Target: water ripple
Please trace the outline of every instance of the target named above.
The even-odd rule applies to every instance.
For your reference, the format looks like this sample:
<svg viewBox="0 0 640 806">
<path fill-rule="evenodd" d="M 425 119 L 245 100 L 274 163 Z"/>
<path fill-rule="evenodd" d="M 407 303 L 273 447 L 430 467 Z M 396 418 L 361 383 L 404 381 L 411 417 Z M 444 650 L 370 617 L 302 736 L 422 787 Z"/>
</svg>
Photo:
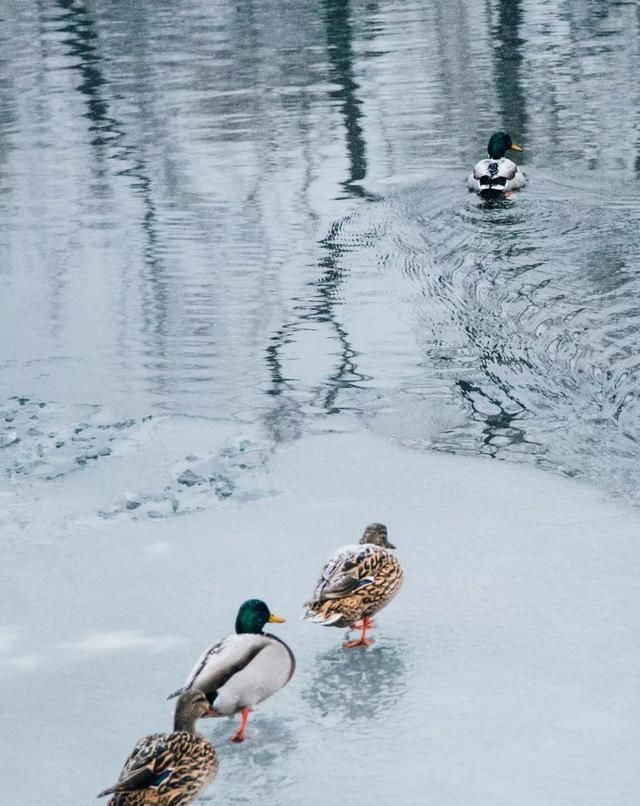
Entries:
<svg viewBox="0 0 640 806">
<path fill-rule="evenodd" d="M 636 448 L 640 435 L 637 386 L 640 364 L 638 349 L 640 280 L 635 270 L 640 254 L 640 246 L 628 235 L 640 225 L 640 202 L 630 190 L 627 205 L 603 193 L 577 192 L 568 185 L 562 186 L 566 200 L 559 200 L 560 179 L 550 183 L 540 177 L 514 202 L 489 203 L 456 195 L 437 182 L 399 192 L 382 203 L 371 205 L 334 232 L 343 265 L 361 278 L 368 276 L 395 287 L 403 279 L 420 345 L 419 373 L 398 378 L 399 387 L 394 394 L 401 413 L 407 392 L 420 386 L 420 393 L 450 408 L 447 424 L 461 407 L 468 415 L 461 424 L 434 431 L 414 422 L 412 434 L 437 449 L 533 461 L 569 474 L 582 474 L 604 483 L 609 490 L 636 497 L 631 466 L 639 459 Z M 368 397 L 361 405 L 364 417 L 373 424 L 381 407 Z"/>
</svg>

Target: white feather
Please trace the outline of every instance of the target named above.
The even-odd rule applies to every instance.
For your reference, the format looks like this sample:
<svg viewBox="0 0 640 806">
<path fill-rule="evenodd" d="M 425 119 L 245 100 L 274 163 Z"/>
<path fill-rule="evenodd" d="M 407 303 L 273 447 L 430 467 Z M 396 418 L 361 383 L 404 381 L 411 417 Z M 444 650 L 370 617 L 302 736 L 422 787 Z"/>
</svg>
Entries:
<svg viewBox="0 0 640 806">
<path fill-rule="evenodd" d="M 286 684 L 292 675 L 294 664 L 293 658 L 285 644 L 269 634 L 233 634 L 208 648 L 195 665 L 185 684 L 185 688 L 197 687 L 207 693 L 218 692 L 212 706 L 220 715 L 229 715 L 245 707 L 252 708 L 260 702 L 273 694 Z"/>
<path fill-rule="evenodd" d="M 507 192 L 518 189 L 524 186 L 526 180 L 524 175 L 516 163 L 504 156 L 500 159 L 485 158 L 477 163 L 467 179 L 467 188 L 471 191 L 478 192 L 492 190 L 500 192 Z M 495 180 L 505 180 L 503 184 L 494 184 Z M 490 180 L 488 184 L 481 182 L 482 177 Z M 492 169 L 490 171 L 490 166 L 498 166 Z"/>
</svg>

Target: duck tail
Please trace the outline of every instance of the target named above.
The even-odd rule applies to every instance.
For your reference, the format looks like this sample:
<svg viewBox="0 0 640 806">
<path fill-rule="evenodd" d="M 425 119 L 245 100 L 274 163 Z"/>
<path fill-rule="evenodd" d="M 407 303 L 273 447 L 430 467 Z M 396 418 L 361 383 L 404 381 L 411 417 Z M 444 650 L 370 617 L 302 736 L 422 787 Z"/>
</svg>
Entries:
<svg viewBox="0 0 640 806">
<path fill-rule="evenodd" d="M 102 791 L 96 796 L 97 798 L 101 798 L 114 793 L 114 787 L 110 787 Z"/>
<path fill-rule="evenodd" d="M 340 612 L 328 614 L 310 608 L 303 616 L 301 620 L 323 624 L 325 626 L 330 626 L 344 617 Z"/>
<path fill-rule="evenodd" d="M 166 699 L 169 700 L 175 698 L 179 696 L 187 690 L 188 689 L 184 686 L 175 691 L 168 695 Z"/>
</svg>

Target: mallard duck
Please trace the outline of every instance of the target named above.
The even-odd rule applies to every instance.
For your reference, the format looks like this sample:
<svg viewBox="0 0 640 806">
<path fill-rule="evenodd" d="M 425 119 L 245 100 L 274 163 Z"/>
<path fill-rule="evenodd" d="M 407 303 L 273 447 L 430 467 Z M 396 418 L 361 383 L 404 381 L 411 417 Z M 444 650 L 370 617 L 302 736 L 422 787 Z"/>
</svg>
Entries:
<svg viewBox="0 0 640 806">
<path fill-rule="evenodd" d="M 366 638 L 366 631 L 373 626 L 372 616 L 388 604 L 397 593 L 403 583 L 403 571 L 392 550 L 396 547 L 389 542 L 386 525 L 372 522 L 365 530 L 358 544 L 348 545 L 338 549 L 325 565 L 311 600 L 304 604 L 308 609 L 302 619 L 320 623 L 325 626 L 350 627 L 362 630 L 359 639 L 345 642 L 344 647 L 369 646 L 374 640 Z"/>
<path fill-rule="evenodd" d="M 523 151 L 522 147 L 512 142 L 511 136 L 502 130 L 492 135 L 487 146 L 488 158 L 480 160 L 475 166 L 467 181 L 467 189 L 489 196 L 502 195 L 523 187 L 525 183 L 525 176 L 517 165 L 505 156 L 506 150 Z"/>
<path fill-rule="evenodd" d="M 216 776 L 219 764 L 217 753 L 211 744 L 195 731 L 195 723 L 200 718 L 213 715 L 211 707 L 205 695 L 196 688 L 179 696 L 176 706 L 173 732 L 148 735 L 139 741 L 127 759 L 117 782 L 100 793 L 98 797 L 113 795 L 106 806 L 145 806 L 152 803 L 158 806 L 185 806 L 193 801 L 196 797 Z"/>
<path fill-rule="evenodd" d="M 250 598 L 240 606 L 235 625 L 235 633 L 209 647 L 196 663 L 184 686 L 169 696 L 174 697 L 196 686 L 204 692 L 212 706 L 213 716 L 227 716 L 241 712 L 241 722 L 237 732 L 231 737 L 231 741 L 242 742 L 245 738 L 245 730 L 249 715 L 256 705 L 272 695 L 289 682 L 295 670 L 295 658 L 290 648 L 278 637 L 262 631 L 266 623 L 283 623 L 285 619 L 272 614 L 264 601 Z"/>
</svg>

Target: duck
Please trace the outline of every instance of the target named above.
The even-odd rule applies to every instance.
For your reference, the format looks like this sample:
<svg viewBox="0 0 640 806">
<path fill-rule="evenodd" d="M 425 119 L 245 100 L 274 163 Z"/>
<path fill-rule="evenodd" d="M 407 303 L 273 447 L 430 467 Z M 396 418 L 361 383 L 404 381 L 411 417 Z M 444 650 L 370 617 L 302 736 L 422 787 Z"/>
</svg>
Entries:
<svg viewBox="0 0 640 806">
<path fill-rule="evenodd" d="M 218 772 L 219 764 L 218 756 L 213 746 L 195 730 L 196 721 L 203 717 L 212 716 L 210 703 L 202 691 L 193 688 L 179 697 L 176 703 L 173 732 L 151 734 L 139 740 L 125 762 L 117 782 L 112 786 L 99 793 L 98 797 L 113 795 L 106 806 L 146 806 L 152 804 L 167 806 L 184 806 L 193 802 L 199 793 L 212 782 Z"/>
<path fill-rule="evenodd" d="M 505 153 L 510 150 L 520 152 L 524 149 L 512 141 L 511 137 L 506 131 L 498 131 L 490 137 L 487 148 L 488 158 L 482 159 L 477 163 L 467 179 L 467 188 L 472 192 L 477 192 L 485 196 L 509 196 L 512 191 L 522 188 L 525 183 L 525 176 L 516 163 L 505 157 Z"/>
<path fill-rule="evenodd" d="M 295 657 L 289 646 L 279 638 L 262 630 L 267 623 L 284 623 L 285 619 L 272 613 L 266 603 L 259 599 L 248 599 L 240 605 L 235 624 L 235 633 L 209 646 L 198 660 L 183 686 L 168 696 L 168 700 L 195 688 L 202 690 L 210 703 L 214 717 L 230 716 L 240 712 L 241 720 L 238 730 L 229 739 L 236 743 L 243 742 L 250 713 L 258 704 L 277 692 L 291 680 L 295 670 Z"/>
<path fill-rule="evenodd" d="M 324 626 L 347 627 L 362 630 L 358 639 L 345 642 L 343 646 L 349 648 L 368 646 L 374 643 L 374 639 L 367 638 L 367 630 L 374 626 L 372 617 L 395 597 L 403 582 L 403 570 L 393 551 L 397 547 L 389 542 L 387 527 L 378 522 L 367 525 L 358 544 L 350 544 L 337 549 L 325 565 L 312 597 L 305 605 L 307 609 L 302 620 L 319 623 Z"/>
</svg>

